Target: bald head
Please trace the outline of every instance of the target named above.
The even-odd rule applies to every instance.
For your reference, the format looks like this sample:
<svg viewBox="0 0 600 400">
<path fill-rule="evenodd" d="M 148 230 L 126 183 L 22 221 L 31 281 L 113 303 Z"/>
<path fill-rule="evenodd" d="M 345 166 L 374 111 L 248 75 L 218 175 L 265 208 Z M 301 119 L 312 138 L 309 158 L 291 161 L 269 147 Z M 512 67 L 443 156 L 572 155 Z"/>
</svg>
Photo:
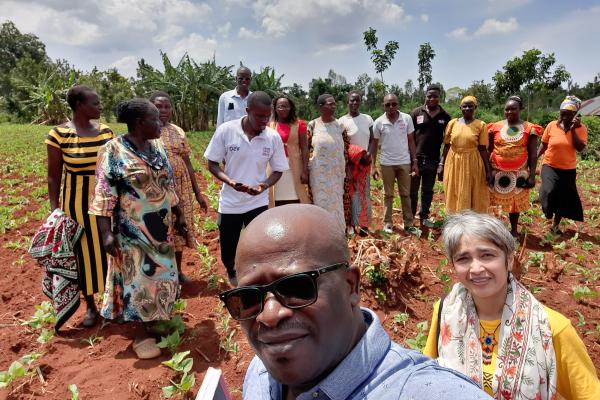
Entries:
<svg viewBox="0 0 600 400">
<path fill-rule="evenodd" d="M 259 215 L 243 230 L 238 246 L 236 256 L 236 268 L 241 278 L 254 263 L 269 259 L 276 259 L 280 262 L 291 264 L 300 257 L 309 260 L 316 266 L 349 261 L 349 255 L 344 232 L 340 231 L 333 216 L 322 208 L 313 205 L 301 204 L 293 204 L 273 208 Z"/>
<path fill-rule="evenodd" d="M 397 96 L 395 94 L 391 93 L 385 95 L 384 99 L 384 103 L 391 101 L 393 101 L 397 102 Z"/>
</svg>

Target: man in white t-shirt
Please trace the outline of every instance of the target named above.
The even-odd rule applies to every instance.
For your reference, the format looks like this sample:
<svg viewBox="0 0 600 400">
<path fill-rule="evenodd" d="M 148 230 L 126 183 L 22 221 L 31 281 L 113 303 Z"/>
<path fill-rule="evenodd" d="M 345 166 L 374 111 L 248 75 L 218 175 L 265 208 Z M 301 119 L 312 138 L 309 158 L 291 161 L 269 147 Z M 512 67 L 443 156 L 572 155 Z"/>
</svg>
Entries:
<svg viewBox="0 0 600 400">
<path fill-rule="evenodd" d="M 236 75 L 236 80 L 237 84 L 234 89 L 223 93 L 219 98 L 217 120 L 216 127 L 220 126 L 222 123 L 240 118 L 246 115 L 247 99 L 250 93 L 249 88 L 252 76 L 250 69 L 244 66 L 238 68 Z"/>
<path fill-rule="evenodd" d="M 226 268 L 230 282 L 233 286 L 237 286 L 235 263 L 236 248 L 242 228 L 258 215 L 268 208 L 268 188 L 274 185 L 289 167 L 280 135 L 274 130 L 267 127 L 271 114 L 271 99 L 267 93 L 258 91 L 248 95 L 248 115 L 236 120 L 226 122 L 217 128 L 204 154 L 210 171 L 215 177 L 223 182 L 219 200 L 218 219 L 220 238 L 221 259 Z M 273 172 L 267 178 L 266 171 L 268 163 Z M 222 170 L 220 163 L 226 164 Z"/>
<path fill-rule="evenodd" d="M 381 152 L 380 161 L 384 190 L 384 204 L 385 208 L 384 223 L 384 231 L 390 234 L 393 230 L 392 218 L 395 181 L 397 181 L 401 202 L 405 230 L 413 234 L 416 230 L 413 225 L 413 217 L 411 208 L 410 197 L 411 173 L 415 175 L 419 174 L 416 156 L 416 149 L 414 137 L 414 127 L 412 119 L 409 115 L 397 110 L 398 102 L 397 97 L 393 94 L 389 94 L 384 97 L 384 107 L 385 113 L 375 121 L 373 130 L 374 140 L 381 143 Z M 379 176 L 379 172 L 376 167 L 376 149 L 372 156 L 374 169 L 373 178 L 377 180 Z M 374 148 L 377 149 L 377 142 Z"/>
<path fill-rule="evenodd" d="M 373 138 L 373 120 L 370 115 L 360 113 L 359 111 L 362 99 L 362 94 L 357 91 L 351 91 L 348 96 L 348 114 L 341 117 L 338 121 L 346 130 L 350 143 L 358 147 L 364 151 L 360 159 L 356 159 L 350 154 L 349 164 L 353 171 L 360 172 L 352 175 L 359 177 L 356 179 L 352 179 L 350 183 L 351 211 L 351 218 L 350 225 L 348 229 L 349 233 L 357 232 L 362 235 L 367 234 L 371 223 L 370 178 L 371 154 L 376 150 L 372 147 L 376 144 Z"/>
</svg>

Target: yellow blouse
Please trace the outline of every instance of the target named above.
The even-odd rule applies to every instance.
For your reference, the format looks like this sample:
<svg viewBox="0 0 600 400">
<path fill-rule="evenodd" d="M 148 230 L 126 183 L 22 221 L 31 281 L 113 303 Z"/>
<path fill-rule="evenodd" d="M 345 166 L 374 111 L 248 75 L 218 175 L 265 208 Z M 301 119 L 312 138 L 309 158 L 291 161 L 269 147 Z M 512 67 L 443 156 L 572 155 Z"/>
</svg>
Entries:
<svg viewBox="0 0 600 400">
<path fill-rule="evenodd" d="M 584 344 L 571 324 L 570 320 L 558 312 L 544 306 L 549 319 L 552 335 L 553 344 L 556 356 L 557 372 L 557 392 L 567 400 L 600 400 L 600 385 L 595 368 L 587 352 Z M 429 334 L 423 353 L 432 358 L 437 358 L 437 327 L 439 299 L 434 305 Z M 498 348 L 497 344 L 493 351 L 491 365 L 483 365 L 484 381 L 484 389 L 489 395 L 493 396 L 491 385 L 491 378 L 495 369 Z M 493 332 L 501 320 L 489 321 L 481 320 L 482 327 L 489 332 Z M 495 339 L 499 343 L 499 329 L 495 334 Z"/>
</svg>

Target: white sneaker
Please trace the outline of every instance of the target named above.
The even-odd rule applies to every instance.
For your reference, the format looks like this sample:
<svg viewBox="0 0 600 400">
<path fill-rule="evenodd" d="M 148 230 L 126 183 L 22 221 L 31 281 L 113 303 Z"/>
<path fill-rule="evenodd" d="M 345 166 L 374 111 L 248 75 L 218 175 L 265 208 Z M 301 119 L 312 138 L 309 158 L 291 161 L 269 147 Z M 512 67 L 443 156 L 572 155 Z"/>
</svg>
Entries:
<svg viewBox="0 0 600 400">
<path fill-rule="evenodd" d="M 389 234 L 393 233 L 393 225 L 390 223 L 385 223 L 383 229 L 384 232 Z"/>
</svg>

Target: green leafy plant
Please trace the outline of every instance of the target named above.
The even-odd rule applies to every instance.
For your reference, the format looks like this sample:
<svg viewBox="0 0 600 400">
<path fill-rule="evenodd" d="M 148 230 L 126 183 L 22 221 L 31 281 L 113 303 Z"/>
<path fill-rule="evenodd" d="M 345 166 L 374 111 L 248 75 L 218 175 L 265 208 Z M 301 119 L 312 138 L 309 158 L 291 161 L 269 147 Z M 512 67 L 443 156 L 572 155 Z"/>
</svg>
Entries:
<svg viewBox="0 0 600 400">
<path fill-rule="evenodd" d="M 550 231 L 548 231 L 544 236 L 540 242 L 541 247 L 542 246 L 545 246 L 554 242 L 558 239 L 559 235 Z"/>
<path fill-rule="evenodd" d="M 184 332 L 186 327 L 184 321 L 180 315 L 175 315 L 169 320 L 165 320 L 156 322 L 153 327 L 154 332 L 160 335 L 165 336 L 174 332 L 178 332 L 180 335 Z"/>
<path fill-rule="evenodd" d="M 368 264 L 364 269 L 364 273 L 370 283 L 374 286 L 381 286 L 387 282 L 387 275 L 388 269 L 386 263 L 382 263 L 378 265 L 380 266 L 376 266 L 372 264 Z"/>
<path fill-rule="evenodd" d="M 410 318 L 409 314 L 405 312 L 401 313 L 397 313 L 396 315 L 394 315 L 393 319 L 396 324 L 402 324 L 404 327 L 406 323 Z"/>
<path fill-rule="evenodd" d="M 86 338 L 81 339 L 82 342 L 88 344 L 89 349 L 93 349 L 95 345 L 96 344 L 100 342 L 100 341 L 104 339 L 102 336 L 98 336 L 98 335 L 99 334 L 95 333 L 90 336 Z"/>
<path fill-rule="evenodd" d="M 162 336 L 160 342 L 156 344 L 160 348 L 166 348 L 173 354 L 174 354 L 181 343 L 181 339 L 180 335 L 178 331 L 176 331 L 171 334 L 167 336 Z"/>
<path fill-rule="evenodd" d="M 37 342 L 41 344 L 45 344 L 49 342 L 54 336 L 54 330 L 42 329 L 42 331 L 36 340 Z"/>
<path fill-rule="evenodd" d="M 76 384 L 69 384 L 67 388 L 69 392 L 71 397 L 69 398 L 72 400 L 78 400 L 79 398 L 79 390 Z"/>
<path fill-rule="evenodd" d="M 544 288 L 538 287 L 532 287 L 529 289 L 532 294 L 536 294 L 540 293 L 543 289 Z"/>
<path fill-rule="evenodd" d="M 36 311 L 29 321 L 23 321 L 22 325 L 26 325 L 34 329 L 39 329 L 45 326 L 53 326 L 56 321 L 56 314 L 51 303 L 49 301 L 45 301 L 38 305 L 35 306 Z"/>
<path fill-rule="evenodd" d="M 218 225 L 216 221 L 209 217 L 207 217 L 204 221 L 203 226 L 202 224 L 202 229 L 207 232 L 210 232 L 218 230 Z"/>
<path fill-rule="evenodd" d="M 187 302 L 185 299 L 179 298 L 173 304 L 173 311 L 176 312 L 180 312 L 180 313 L 184 312 L 187 306 Z"/>
<path fill-rule="evenodd" d="M 528 254 L 528 258 L 526 263 L 527 267 L 527 269 L 530 267 L 540 267 L 544 259 L 544 253 L 542 252 L 529 252 Z"/>
<path fill-rule="evenodd" d="M 374 294 L 375 298 L 378 303 L 383 305 L 386 303 L 387 297 L 386 293 L 380 288 L 378 286 L 376 289 L 375 287 L 375 292 Z"/>
<path fill-rule="evenodd" d="M 592 251 L 594 246 L 592 242 L 588 241 L 583 241 L 581 244 L 581 248 L 585 251 Z"/>
<path fill-rule="evenodd" d="M 566 242 L 564 241 L 562 241 L 558 244 L 556 244 L 552 245 L 553 250 L 562 250 L 566 249 Z"/>
<path fill-rule="evenodd" d="M 405 342 L 410 348 L 417 351 L 422 352 L 425 347 L 427 340 L 428 321 L 423 321 L 416 324 L 417 332 L 415 338 L 408 338 Z"/>
<path fill-rule="evenodd" d="M 162 364 L 168 367 L 177 372 L 184 373 L 189 373 L 193 365 L 193 359 L 187 357 L 190 353 L 190 351 L 180 352 L 174 353 L 170 359 L 166 361 L 162 362 Z"/>
<path fill-rule="evenodd" d="M 190 350 L 173 354 L 170 360 L 161 363 L 177 373 L 177 376 L 170 380 L 170 385 L 160 388 L 162 389 L 163 397 L 170 398 L 179 393 L 184 397 L 193 387 L 195 383 L 195 378 L 193 374 L 189 375 L 190 372 L 193 365 L 193 359 L 186 357 L 190 354 Z M 178 382 L 175 381 L 178 375 L 180 378 Z"/>
<path fill-rule="evenodd" d="M 236 333 L 236 329 L 233 329 L 227 333 L 222 339 L 220 345 L 220 346 L 225 352 L 230 353 L 238 353 L 239 349 L 239 345 L 237 341 L 233 340 Z"/>
<path fill-rule="evenodd" d="M 179 382 L 175 382 L 174 380 L 170 380 L 171 384 L 162 388 L 162 395 L 166 398 L 170 398 L 178 394 L 184 396 L 191 391 L 195 384 L 195 378 L 193 374 L 189 375 L 185 373 L 180 378 Z"/>
<path fill-rule="evenodd" d="M 0 389 L 8 387 L 16 380 L 27 375 L 31 373 L 31 365 L 42 355 L 39 353 L 34 353 L 25 354 L 20 360 L 13 361 L 9 367 L 7 371 L 0 371 Z"/>
<path fill-rule="evenodd" d="M 580 301 L 586 298 L 593 298 L 597 296 L 599 294 L 595 291 L 590 289 L 589 287 L 585 286 L 577 286 L 573 287 L 573 296 L 575 300 L 579 302 Z"/>
<path fill-rule="evenodd" d="M 580 311 L 576 310 L 576 312 L 578 315 L 578 321 L 576 325 L 577 327 L 581 327 L 585 326 L 586 322 L 585 317 Z"/>
</svg>

